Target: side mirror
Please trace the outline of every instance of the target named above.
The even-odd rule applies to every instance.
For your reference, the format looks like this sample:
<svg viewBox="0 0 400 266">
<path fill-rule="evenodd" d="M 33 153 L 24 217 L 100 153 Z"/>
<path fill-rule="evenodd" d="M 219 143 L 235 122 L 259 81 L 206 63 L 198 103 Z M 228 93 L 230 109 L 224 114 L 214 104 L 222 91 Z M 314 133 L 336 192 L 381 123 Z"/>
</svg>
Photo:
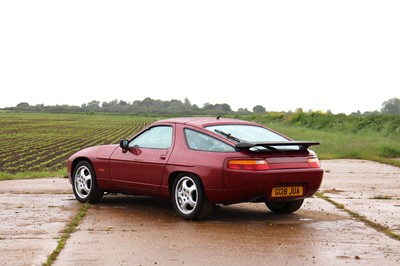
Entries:
<svg viewBox="0 0 400 266">
<path fill-rule="evenodd" d="M 129 149 L 129 144 L 128 140 L 124 139 L 120 140 L 120 146 L 124 151 L 125 149 L 125 151 Z"/>
</svg>

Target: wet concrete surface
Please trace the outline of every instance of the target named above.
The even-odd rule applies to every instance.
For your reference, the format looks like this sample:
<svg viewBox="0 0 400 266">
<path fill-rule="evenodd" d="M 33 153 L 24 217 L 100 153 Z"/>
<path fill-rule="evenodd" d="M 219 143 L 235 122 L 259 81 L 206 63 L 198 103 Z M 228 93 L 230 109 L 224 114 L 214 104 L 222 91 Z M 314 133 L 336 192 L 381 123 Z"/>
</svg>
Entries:
<svg viewBox="0 0 400 266">
<path fill-rule="evenodd" d="M 72 195 L 68 180 L 64 179 L 37 179 L 33 180 L 0 181 L 0 265 L 41 265 L 47 260 L 47 256 L 56 248 L 60 231 L 64 229 L 66 225 L 76 214 L 80 206 L 76 201 Z"/>
<path fill-rule="evenodd" d="M 87 218 L 70 240 L 55 265 L 97 264 L 112 265 L 306 265 L 314 264 L 323 265 L 353 264 L 358 265 L 378 265 L 384 261 L 386 265 L 397 265 L 400 261 L 400 242 L 388 238 L 363 224 L 352 219 L 345 213 L 334 208 L 334 206 L 320 199 L 308 200 L 303 209 L 294 215 L 277 215 L 267 212 L 263 204 L 243 204 L 221 208 L 209 220 L 198 222 L 186 222 L 173 215 L 170 206 L 152 199 L 140 198 L 113 198 L 100 205 L 91 208 Z"/>
<path fill-rule="evenodd" d="M 147 197 L 108 195 L 101 204 L 91 206 L 84 220 L 69 240 L 54 265 L 245 265 L 400 265 L 400 241 L 393 239 L 353 218 L 349 214 L 320 198 L 307 199 L 299 211 L 290 215 L 277 215 L 268 211 L 264 204 L 252 204 L 248 203 L 222 207 L 215 210 L 209 219 L 197 222 L 185 221 L 175 215 L 169 202 Z M 4 265 L 40 265 L 56 246 L 59 231 L 79 209 L 80 205 L 73 198 L 68 181 L 64 179 L 55 180 L 45 183 L 56 182 L 52 188 L 62 185 L 66 188 L 47 193 L 35 188 L 26 189 L 25 181 L 4 181 L 0 183 L 1 218 L 0 237 L 0 256 Z M 333 160 L 321 162 L 326 171 L 320 192 L 337 202 L 375 222 L 383 224 L 399 234 L 399 213 L 400 169 L 372 162 L 356 160 Z M 11 184 L 17 183 L 16 188 L 10 189 Z"/>
<path fill-rule="evenodd" d="M 388 227 L 400 236 L 400 168 L 379 163 L 361 160 L 333 160 L 323 162 L 325 173 L 323 184 L 320 190 L 324 195 L 328 196 L 336 202 L 345 205 L 346 208 L 365 216 L 372 221 Z"/>
</svg>

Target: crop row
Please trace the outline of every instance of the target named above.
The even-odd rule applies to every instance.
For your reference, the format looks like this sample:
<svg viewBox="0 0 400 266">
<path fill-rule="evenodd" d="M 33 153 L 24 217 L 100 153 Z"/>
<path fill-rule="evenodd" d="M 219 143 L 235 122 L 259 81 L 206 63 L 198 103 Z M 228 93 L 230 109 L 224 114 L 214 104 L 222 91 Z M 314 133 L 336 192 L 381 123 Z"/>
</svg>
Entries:
<svg viewBox="0 0 400 266">
<path fill-rule="evenodd" d="M 148 118 L 129 116 L 93 115 L 38 114 L 6 113 L 0 113 L 0 172 L 16 173 L 17 172 L 58 170 L 64 168 L 67 158 L 76 151 L 89 146 L 116 143 L 122 138 L 127 138 L 135 133 L 153 121 L 155 119 Z"/>
</svg>

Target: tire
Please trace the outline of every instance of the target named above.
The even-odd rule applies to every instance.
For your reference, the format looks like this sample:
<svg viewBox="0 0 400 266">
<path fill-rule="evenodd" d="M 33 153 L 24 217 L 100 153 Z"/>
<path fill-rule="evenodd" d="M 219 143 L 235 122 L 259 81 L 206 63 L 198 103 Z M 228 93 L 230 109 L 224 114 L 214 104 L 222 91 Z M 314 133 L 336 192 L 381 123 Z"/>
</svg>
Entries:
<svg viewBox="0 0 400 266">
<path fill-rule="evenodd" d="M 277 202 L 267 202 L 265 203 L 268 208 L 273 212 L 279 214 L 287 214 L 292 213 L 298 210 L 302 206 L 304 199 L 300 199 L 302 200 L 289 201 Z"/>
<path fill-rule="evenodd" d="M 205 218 L 209 215 L 212 209 L 212 204 L 208 200 L 205 193 L 202 185 L 198 178 L 192 174 L 182 173 L 177 176 L 173 183 L 172 192 L 172 200 L 173 206 L 177 214 L 186 220 L 195 220 Z"/>
<path fill-rule="evenodd" d="M 89 162 L 85 161 L 81 161 L 75 166 L 73 173 L 73 191 L 75 196 L 77 200 L 83 203 L 89 202 L 90 203 L 96 203 L 100 201 L 103 195 L 103 191 L 100 190 L 97 185 L 95 172 L 92 166 Z"/>
</svg>

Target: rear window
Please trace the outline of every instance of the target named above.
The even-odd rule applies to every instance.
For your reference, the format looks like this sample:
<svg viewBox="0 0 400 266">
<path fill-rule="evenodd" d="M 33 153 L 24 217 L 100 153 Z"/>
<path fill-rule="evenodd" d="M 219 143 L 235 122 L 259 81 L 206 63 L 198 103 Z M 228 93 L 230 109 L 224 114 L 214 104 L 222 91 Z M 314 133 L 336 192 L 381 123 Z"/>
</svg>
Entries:
<svg viewBox="0 0 400 266">
<path fill-rule="evenodd" d="M 205 128 L 209 130 L 217 133 L 229 139 L 239 142 L 284 142 L 289 140 L 282 136 L 272 131 L 262 127 L 250 125 L 217 125 L 215 126 L 209 126 Z M 299 150 L 299 146 L 271 146 L 276 150 Z M 255 146 L 249 150 L 256 151 L 263 151 L 268 149 L 262 146 Z"/>
<path fill-rule="evenodd" d="M 272 141 L 288 141 L 287 139 L 271 131 L 261 127 L 248 125 L 219 125 L 215 126 L 210 126 L 205 128 L 209 130 L 219 133 L 214 130 L 217 130 L 224 132 L 243 141 L 249 142 Z"/>
</svg>

